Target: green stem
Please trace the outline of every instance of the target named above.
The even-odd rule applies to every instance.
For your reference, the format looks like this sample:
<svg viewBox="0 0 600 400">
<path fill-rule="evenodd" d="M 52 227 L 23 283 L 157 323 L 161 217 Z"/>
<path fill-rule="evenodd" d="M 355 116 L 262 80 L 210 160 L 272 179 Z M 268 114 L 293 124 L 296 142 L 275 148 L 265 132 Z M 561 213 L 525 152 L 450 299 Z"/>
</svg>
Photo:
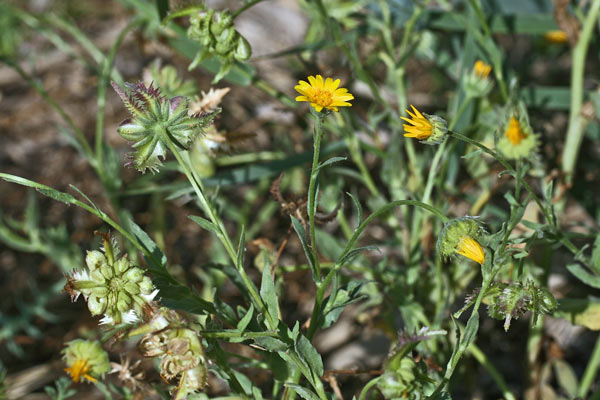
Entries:
<svg viewBox="0 0 600 400">
<path fill-rule="evenodd" d="M 264 0 L 251 0 L 246 3 L 232 14 L 232 18 L 235 20 L 236 16 L 237 17 L 245 11 L 255 5 L 263 1 Z"/>
<path fill-rule="evenodd" d="M 490 361 L 484 353 L 473 343 L 469 346 L 468 351 L 488 372 L 502 392 L 505 400 L 516 400 L 516 399 L 509 389 L 503 377 Z"/>
<path fill-rule="evenodd" d="M 323 116 L 317 114 L 314 126 L 314 133 L 313 137 L 314 141 L 314 149 L 311 173 L 309 183 L 307 207 L 308 209 L 309 225 L 311 245 L 313 260 L 315 267 L 315 275 L 318 282 L 321 278 L 321 273 L 317 246 L 315 224 L 315 216 L 317 205 L 318 193 L 316 193 L 317 180 L 319 172 L 318 170 L 319 158 L 322 135 L 322 120 Z"/>
<path fill-rule="evenodd" d="M 198 331 L 197 333 L 203 338 L 221 338 L 219 339 L 228 338 L 240 338 L 249 339 L 265 337 L 278 337 L 278 333 L 274 331 L 254 332 L 246 332 L 242 333 L 237 330 L 232 330 L 230 331 Z"/>
<path fill-rule="evenodd" d="M 594 381 L 594 379 L 597 374 L 600 367 L 600 337 L 598 337 L 593 351 L 589 361 L 584 372 L 580 385 L 577 392 L 577 396 L 581 398 L 586 398 L 586 397 L 591 385 Z"/>
<path fill-rule="evenodd" d="M 168 137 L 166 130 L 163 134 L 166 138 L 166 142 L 168 147 L 175 157 L 192 186 L 197 196 L 203 210 L 218 230 L 217 236 L 225 248 L 232 262 L 238 271 L 252 299 L 267 319 L 269 328 L 276 329 L 277 323 L 270 314 L 261 298 L 242 265 L 238 262 L 237 253 L 226 230 L 221 218 L 215 213 L 214 208 L 209 202 L 205 195 L 201 181 L 194 173 L 187 162 L 182 156 L 180 151 Z M 241 242 L 240 246 L 245 245 Z M 237 251 L 243 251 L 241 248 Z"/>
<path fill-rule="evenodd" d="M 571 94 L 569 122 L 562 159 L 562 169 L 566 176 L 566 180 L 567 184 L 572 183 L 573 175 L 579 151 L 587 122 L 581 114 L 583 102 L 583 88 L 586 56 L 594 26 L 600 13 L 600 0 L 594 0 L 591 5 L 584 22 L 582 30 L 572 55 L 571 86 Z"/>
<path fill-rule="evenodd" d="M 359 396 L 358 400 L 365 400 L 367 399 L 367 395 L 370 389 L 375 385 L 381 380 L 381 377 L 376 377 L 367 383 L 363 388 Z"/>
</svg>

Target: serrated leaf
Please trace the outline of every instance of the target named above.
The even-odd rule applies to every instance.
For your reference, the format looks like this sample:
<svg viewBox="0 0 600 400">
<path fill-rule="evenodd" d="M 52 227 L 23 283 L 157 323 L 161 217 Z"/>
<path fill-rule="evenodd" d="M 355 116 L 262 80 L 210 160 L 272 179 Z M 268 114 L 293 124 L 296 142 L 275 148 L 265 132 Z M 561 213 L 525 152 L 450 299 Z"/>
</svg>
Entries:
<svg viewBox="0 0 600 400">
<path fill-rule="evenodd" d="M 304 252 L 314 277 L 316 277 L 316 273 L 315 268 L 313 257 L 308 246 L 306 239 L 306 232 L 303 226 L 299 220 L 291 216 L 292 223 L 293 227 L 297 234 L 299 238 Z"/>
<path fill-rule="evenodd" d="M 578 264 L 569 264 L 566 268 L 572 274 L 586 285 L 596 288 L 600 288 L 600 276 L 594 275 Z"/>
<path fill-rule="evenodd" d="M 240 332 L 240 334 L 243 334 L 246 328 L 250 322 L 254 312 L 254 305 L 250 303 L 250 306 L 248 310 L 242 319 L 238 322 L 237 327 L 237 328 Z"/>
<path fill-rule="evenodd" d="M 277 296 L 275 288 L 274 282 L 270 273 L 270 268 L 266 267 L 263 267 L 261 286 L 260 291 L 260 295 L 267 307 L 267 312 L 271 315 L 272 320 L 277 321 L 279 318 L 279 310 Z M 270 327 L 273 329 L 276 327 Z"/>
<path fill-rule="evenodd" d="M 290 388 L 294 390 L 294 391 L 305 400 L 319 400 L 319 397 L 313 392 L 312 391 L 301 386 L 296 384 L 286 383 L 285 386 Z"/>
<path fill-rule="evenodd" d="M 210 231 L 214 233 L 218 233 L 218 229 L 217 228 L 213 223 L 206 219 L 198 216 L 188 216 L 190 219 L 199 225 L 204 229 L 208 231 Z"/>
</svg>

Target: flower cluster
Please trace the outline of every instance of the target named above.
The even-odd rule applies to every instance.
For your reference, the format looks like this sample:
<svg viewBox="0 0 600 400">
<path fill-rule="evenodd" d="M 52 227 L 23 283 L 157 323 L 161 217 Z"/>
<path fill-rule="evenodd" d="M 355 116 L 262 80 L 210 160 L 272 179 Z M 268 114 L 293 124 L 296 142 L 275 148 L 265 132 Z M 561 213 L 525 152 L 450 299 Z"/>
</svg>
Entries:
<svg viewBox="0 0 600 400">
<path fill-rule="evenodd" d="M 160 90 L 151 84 L 147 86 L 141 82 L 134 84 L 127 84 L 124 92 L 113 81 L 112 85 L 133 117 L 122 122 L 116 131 L 125 139 L 134 142 L 134 148 L 133 159 L 135 167 L 143 173 L 147 168 L 155 172 L 161 164 L 160 158 L 164 158 L 171 143 L 182 149 L 187 150 L 195 138 L 202 133 L 204 128 L 210 124 L 216 112 L 210 113 L 188 115 L 188 98 L 177 96 L 169 99 L 161 94 Z"/>
<path fill-rule="evenodd" d="M 216 11 L 213 8 L 208 10 L 200 12 L 190 17 L 190 26 L 187 32 L 189 39 L 198 41 L 202 44 L 202 48 L 196 55 L 189 67 L 191 71 L 203 61 L 209 57 L 217 57 L 221 63 L 220 69 L 213 81 L 215 83 L 221 80 L 228 72 L 235 61 L 244 61 L 250 58 L 251 54 L 251 48 L 248 42 L 235 28 L 232 15 L 228 10 Z"/>
<path fill-rule="evenodd" d="M 154 315 L 149 322 L 138 327 L 130 332 L 129 336 L 144 334 L 139 345 L 142 355 L 146 357 L 158 357 L 160 361 L 161 376 L 166 380 L 170 380 L 179 376 L 179 383 L 173 393 L 173 400 L 186 399 L 188 394 L 195 392 L 204 388 L 207 382 L 207 369 L 204 353 L 200 339 L 195 331 L 187 327 L 186 322 L 174 311 L 167 308 L 154 309 Z"/>
<path fill-rule="evenodd" d="M 67 347 L 62 350 L 63 359 L 68 367 L 64 369 L 70 376 L 74 382 L 79 382 L 85 379 L 87 382 L 97 382 L 98 378 L 103 377 L 105 373 L 109 371 L 110 367 L 108 355 L 102 348 L 99 342 L 80 339 L 76 339 L 67 343 Z"/>
<path fill-rule="evenodd" d="M 126 256 L 119 257 L 119 251 L 115 242 L 106 235 L 103 238 L 104 244 L 103 248 L 104 252 L 96 251 L 88 251 L 86 258 L 87 269 L 81 271 L 75 270 L 71 276 L 67 276 L 67 282 L 65 286 L 65 291 L 70 294 L 73 302 L 82 294 L 88 304 L 88 308 L 93 316 L 104 314 L 100 324 L 108 324 L 131 323 L 142 319 L 145 309 L 158 293 L 149 277 L 145 275 L 142 269 L 133 265 Z"/>
</svg>

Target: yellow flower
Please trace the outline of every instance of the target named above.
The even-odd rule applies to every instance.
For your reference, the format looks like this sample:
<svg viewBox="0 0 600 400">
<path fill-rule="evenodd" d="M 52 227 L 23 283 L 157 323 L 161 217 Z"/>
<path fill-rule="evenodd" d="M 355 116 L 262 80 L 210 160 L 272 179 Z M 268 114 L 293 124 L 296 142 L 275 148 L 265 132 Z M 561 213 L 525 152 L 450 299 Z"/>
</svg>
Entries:
<svg viewBox="0 0 600 400">
<path fill-rule="evenodd" d="M 328 77 L 324 81 L 322 75 L 308 76 L 308 82 L 300 80 L 298 85 L 293 88 L 302 95 L 296 97 L 295 101 L 304 101 L 309 103 L 318 113 L 324 108 L 338 112 L 338 107 L 352 106 L 348 101 L 354 99 L 353 95 L 345 88 L 337 88 L 340 84 L 340 79 L 334 80 Z"/>
<path fill-rule="evenodd" d="M 433 132 L 433 126 L 429 120 L 422 114 L 412 105 L 411 105 L 413 112 L 412 114 L 407 108 L 406 112 L 412 118 L 399 117 L 412 125 L 404 124 L 403 125 L 405 132 L 404 137 L 413 137 L 421 140 L 425 140 L 431 136 Z"/>
<path fill-rule="evenodd" d="M 564 31 L 560 30 L 551 30 L 553 31 L 549 31 L 544 34 L 544 38 L 547 42 L 555 44 L 563 44 L 568 42 L 568 39 L 567 35 Z"/>
<path fill-rule="evenodd" d="M 403 136 L 407 137 L 416 138 L 427 144 L 438 144 L 442 142 L 447 132 L 447 125 L 444 119 L 436 115 L 430 115 L 419 112 L 413 105 L 411 105 L 413 112 L 406 110 L 407 114 L 412 118 L 399 117 L 410 124 L 403 124 L 405 132 Z"/>
<path fill-rule="evenodd" d="M 84 378 L 94 383 L 98 381 L 98 380 L 87 373 L 91 371 L 91 368 L 86 359 L 78 359 L 74 361 L 72 366 L 64 369 L 71 377 L 74 382 L 78 383 Z"/>
<path fill-rule="evenodd" d="M 505 135 L 508 140 L 514 145 L 519 145 L 520 142 L 527 137 L 526 133 L 523 131 L 519 122 L 514 116 L 510 117 L 508 125 L 505 131 Z"/>
<path fill-rule="evenodd" d="M 456 252 L 461 255 L 474 261 L 480 264 L 483 264 L 485 257 L 485 253 L 481 245 L 477 241 L 470 237 L 464 236 L 460 241 L 457 247 Z"/>
<path fill-rule="evenodd" d="M 475 75 L 483 79 L 487 78 L 490 73 L 492 69 L 492 67 L 481 60 L 477 60 L 474 65 L 474 71 Z"/>
<path fill-rule="evenodd" d="M 99 342 L 79 339 L 67 343 L 67 347 L 62 350 L 64 360 L 67 366 L 64 370 L 68 373 L 74 382 L 79 382 L 85 379 L 90 382 L 98 382 L 97 377 L 103 377 L 110 369 L 108 354 L 103 350 Z"/>
</svg>

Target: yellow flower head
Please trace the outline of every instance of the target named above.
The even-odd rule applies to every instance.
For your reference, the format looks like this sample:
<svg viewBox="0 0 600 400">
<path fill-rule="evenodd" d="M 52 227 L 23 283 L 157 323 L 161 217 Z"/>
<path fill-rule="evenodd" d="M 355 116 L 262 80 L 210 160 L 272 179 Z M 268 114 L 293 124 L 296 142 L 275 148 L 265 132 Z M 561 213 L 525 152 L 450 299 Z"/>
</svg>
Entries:
<svg viewBox="0 0 600 400">
<path fill-rule="evenodd" d="M 508 140 L 514 145 L 519 145 L 520 142 L 527 137 L 527 134 L 523 131 L 519 122 L 513 115 L 509 120 L 508 125 L 505 131 L 505 135 Z"/>
<path fill-rule="evenodd" d="M 551 30 L 553 31 L 549 31 L 544 34 L 544 38 L 547 42 L 555 44 L 563 44 L 568 42 L 568 39 L 567 35 L 564 31 L 560 30 Z"/>
<path fill-rule="evenodd" d="M 74 382 L 79 382 L 84 379 L 90 382 L 98 382 L 97 377 L 103 376 L 110 368 L 109 361 L 107 353 L 103 350 L 99 342 L 79 339 L 67 343 L 67 347 L 62 351 L 64 360 L 67 365 L 66 371 Z"/>
<path fill-rule="evenodd" d="M 485 257 L 485 253 L 481 245 L 477 241 L 470 237 L 464 236 L 460 241 L 457 247 L 456 252 L 461 255 L 474 261 L 480 264 L 483 264 Z"/>
<path fill-rule="evenodd" d="M 483 79 L 487 78 L 490 73 L 492 69 L 492 67 L 481 60 L 477 60 L 474 65 L 474 71 L 475 75 Z"/>
<path fill-rule="evenodd" d="M 416 138 L 427 144 L 440 144 L 447 132 L 447 125 L 445 120 L 435 115 L 430 115 L 419 112 L 412 104 L 412 112 L 407 109 L 406 111 L 410 118 L 400 117 L 400 118 L 409 123 L 403 125 L 405 131 L 404 136 L 407 137 Z"/>
<path fill-rule="evenodd" d="M 505 126 L 503 131 L 500 131 L 496 146 L 505 157 L 509 159 L 518 159 L 531 157 L 535 152 L 538 146 L 537 139 L 537 135 L 533 133 L 528 123 L 526 118 L 520 118 L 513 112 Z"/>
<path fill-rule="evenodd" d="M 337 88 L 340 84 L 340 79 L 334 80 L 328 77 L 324 80 L 320 74 L 315 76 L 308 76 L 308 82 L 300 80 L 298 85 L 293 88 L 302 95 L 296 97 L 295 101 L 304 101 L 309 103 L 318 113 L 324 108 L 338 112 L 338 107 L 352 106 L 348 101 L 354 99 L 353 95 L 345 88 Z"/>
<path fill-rule="evenodd" d="M 485 252 L 478 240 L 482 237 L 485 232 L 481 223 L 477 217 L 465 216 L 467 217 L 458 218 L 451 220 L 445 224 L 438 237 L 437 248 L 438 252 L 445 258 L 457 255 L 461 255 L 478 263 L 483 264 L 485 260 Z"/>
</svg>

